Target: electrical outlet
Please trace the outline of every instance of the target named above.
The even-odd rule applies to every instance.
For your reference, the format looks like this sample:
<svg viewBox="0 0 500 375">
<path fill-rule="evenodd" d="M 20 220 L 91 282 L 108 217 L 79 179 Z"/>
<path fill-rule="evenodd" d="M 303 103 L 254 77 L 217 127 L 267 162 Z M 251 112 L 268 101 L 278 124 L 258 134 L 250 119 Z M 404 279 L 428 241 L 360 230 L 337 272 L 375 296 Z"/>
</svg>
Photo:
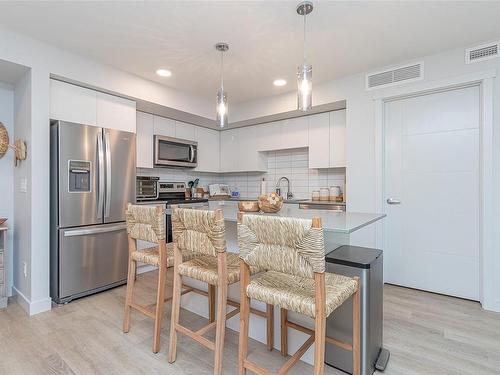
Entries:
<svg viewBox="0 0 500 375">
<path fill-rule="evenodd" d="M 27 264 L 26 262 L 22 262 L 23 270 L 23 274 L 26 279 L 27 277 Z"/>
<path fill-rule="evenodd" d="M 25 193 L 27 193 L 27 178 L 21 178 L 20 182 L 20 186 L 19 188 L 20 192 Z"/>
</svg>

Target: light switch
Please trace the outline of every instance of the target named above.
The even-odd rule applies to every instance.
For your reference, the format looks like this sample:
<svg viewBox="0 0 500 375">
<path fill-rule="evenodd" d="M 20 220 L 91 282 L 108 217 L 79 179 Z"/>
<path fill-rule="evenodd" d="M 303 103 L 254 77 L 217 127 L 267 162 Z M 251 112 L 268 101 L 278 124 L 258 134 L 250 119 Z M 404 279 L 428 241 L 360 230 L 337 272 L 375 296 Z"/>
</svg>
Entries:
<svg viewBox="0 0 500 375">
<path fill-rule="evenodd" d="M 20 186 L 19 188 L 20 192 L 25 193 L 27 193 L 27 178 L 22 178 L 20 182 Z"/>
</svg>

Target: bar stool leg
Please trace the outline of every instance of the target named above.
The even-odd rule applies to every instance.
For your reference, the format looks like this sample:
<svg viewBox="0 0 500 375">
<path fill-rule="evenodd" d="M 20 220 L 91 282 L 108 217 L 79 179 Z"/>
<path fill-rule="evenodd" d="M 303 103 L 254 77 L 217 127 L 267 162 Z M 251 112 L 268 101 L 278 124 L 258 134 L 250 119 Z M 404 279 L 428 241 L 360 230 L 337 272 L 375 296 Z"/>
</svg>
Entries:
<svg viewBox="0 0 500 375">
<path fill-rule="evenodd" d="M 216 327 L 215 350 L 214 371 L 214 375 L 220 375 L 222 372 L 222 366 L 224 343 L 225 327 L 226 323 L 227 291 L 228 287 L 227 282 L 227 254 L 224 252 L 218 254 L 218 276 L 219 284 L 217 287 L 217 320 Z"/>
<path fill-rule="evenodd" d="M 215 286 L 213 285 L 208 285 L 208 293 L 209 313 L 209 322 L 211 323 L 215 321 Z"/>
<path fill-rule="evenodd" d="M 325 343 L 326 331 L 326 315 L 325 306 L 326 302 L 325 279 L 324 273 L 315 273 L 316 294 L 315 323 L 315 344 L 314 367 L 314 375 L 323 375 L 324 371 Z"/>
<path fill-rule="evenodd" d="M 288 343 L 287 336 L 288 330 L 286 325 L 287 321 L 288 310 L 284 309 L 285 308 L 280 308 L 281 322 L 280 321 L 281 327 L 281 352 L 282 356 L 286 357 L 288 354 Z"/>
<path fill-rule="evenodd" d="M 160 264 L 159 270 L 158 281 L 157 299 L 156 304 L 154 333 L 153 352 L 158 353 L 160 349 L 160 341 L 161 329 L 163 317 L 164 305 L 165 291 L 167 271 L 166 264 Z"/>
<path fill-rule="evenodd" d="M 266 307 L 267 333 L 267 348 L 269 351 L 273 351 L 274 341 L 274 306 L 267 303 Z"/>
<path fill-rule="evenodd" d="M 130 305 L 132 302 L 134 283 L 135 285 L 136 262 L 130 258 L 130 254 L 129 257 L 128 272 L 127 285 L 125 305 L 123 327 L 123 332 L 128 334 L 130 327 L 130 309 L 131 311 Z M 134 242 L 134 248 L 135 246 L 135 241 L 129 238 L 129 242 L 132 241 Z"/>
<path fill-rule="evenodd" d="M 246 360 L 248 349 L 249 318 L 250 314 L 250 299 L 246 293 L 246 288 L 249 282 L 250 276 L 250 270 L 248 265 L 242 260 L 240 260 L 240 323 L 239 346 L 238 375 L 246 375 L 246 370 L 244 366 L 244 361 Z"/>
<path fill-rule="evenodd" d="M 171 363 L 175 362 L 177 352 L 176 348 L 177 342 L 177 332 L 176 328 L 179 322 L 180 302 L 181 298 L 182 278 L 178 271 L 178 267 L 181 261 L 182 256 L 174 243 L 174 261 L 173 292 L 171 318 L 170 338 L 169 343 L 169 347 L 168 362 Z"/>
</svg>

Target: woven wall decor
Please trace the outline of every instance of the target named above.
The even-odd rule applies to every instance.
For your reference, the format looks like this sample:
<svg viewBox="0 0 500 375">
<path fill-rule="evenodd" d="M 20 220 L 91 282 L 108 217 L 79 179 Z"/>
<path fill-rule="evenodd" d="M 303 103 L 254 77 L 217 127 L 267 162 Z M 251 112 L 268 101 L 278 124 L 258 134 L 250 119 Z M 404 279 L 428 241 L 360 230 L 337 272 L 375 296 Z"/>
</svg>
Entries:
<svg viewBox="0 0 500 375">
<path fill-rule="evenodd" d="M 0 122 L 0 158 L 2 158 L 6 153 L 9 147 L 9 138 L 7 130 L 4 125 L 4 124 Z"/>
<path fill-rule="evenodd" d="M 15 141 L 14 145 L 9 145 L 9 138 L 7 130 L 3 123 L 0 122 L 0 158 L 2 158 L 6 153 L 9 147 L 13 149 L 15 153 L 14 164 L 16 167 L 19 161 L 26 159 L 26 144 L 23 140 L 19 139 Z"/>
</svg>

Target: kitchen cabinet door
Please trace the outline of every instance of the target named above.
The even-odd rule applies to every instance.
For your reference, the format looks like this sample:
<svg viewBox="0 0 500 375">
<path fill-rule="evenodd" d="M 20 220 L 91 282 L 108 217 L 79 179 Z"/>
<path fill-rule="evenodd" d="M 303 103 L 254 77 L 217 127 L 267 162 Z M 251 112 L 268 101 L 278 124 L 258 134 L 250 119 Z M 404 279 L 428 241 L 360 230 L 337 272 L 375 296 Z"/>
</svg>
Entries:
<svg viewBox="0 0 500 375">
<path fill-rule="evenodd" d="M 345 144 L 346 122 L 346 109 L 338 111 L 334 111 L 330 113 L 330 159 L 329 163 L 330 167 L 346 167 L 345 150 Z"/>
<path fill-rule="evenodd" d="M 219 131 L 202 127 L 195 126 L 195 137 L 198 144 L 198 165 L 194 170 L 204 172 L 220 172 L 220 138 Z"/>
<path fill-rule="evenodd" d="M 330 165 L 330 113 L 322 113 L 320 114 L 308 116 L 309 128 L 308 136 L 309 138 L 309 168 L 328 168 Z"/>
<path fill-rule="evenodd" d="M 257 142 L 259 151 L 269 151 L 281 149 L 281 141 L 282 121 L 277 121 L 254 126 L 256 128 L 256 132 L 258 140 Z"/>
<path fill-rule="evenodd" d="M 54 120 L 58 120 L 96 126 L 97 124 L 97 92 L 89 89 L 55 80 L 50 80 L 50 118 Z"/>
<path fill-rule="evenodd" d="M 195 126 L 190 124 L 178 121 L 175 121 L 175 137 L 181 139 L 193 141 L 195 140 Z"/>
<path fill-rule="evenodd" d="M 154 116 L 154 120 L 153 118 L 154 123 L 153 127 L 154 131 L 154 135 L 158 135 L 171 137 L 175 137 L 175 122 L 174 120 L 159 116 Z"/>
<path fill-rule="evenodd" d="M 136 105 L 135 101 L 130 100 L 115 96 L 99 92 L 97 92 L 97 125 L 101 127 L 136 133 Z"/>
<path fill-rule="evenodd" d="M 259 129 L 255 126 L 238 128 L 238 151 L 237 155 L 238 159 L 238 171 L 246 172 L 249 171 L 267 171 L 266 164 L 264 160 L 264 154 L 260 153 L 258 149 Z"/>
<path fill-rule="evenodd" d="M 308 116 L 304 116 L 302 117 L 294 118 L 281 121 L 281 148 L 284 149 L 301 148 L 309 146 L 308 137 Z"/>
<path fill-rule="evenodd" d="M 233 172 L 238 171 L 239 150 L 238 143 L 238 136 L 237 129 L 233 129 L 229 130 L 221 131 L 220 135 L 221 149 L 220 160 L 221 172 Z"/>
<path fill-rule="evenodd" d="M 154 116 L 150 114 L 142 112 L 137 112 L 137 123 L 136 146 L 136 163 L 138 168 L 153 168 L 153 138 L 154 120 Z"/>
</svg>

